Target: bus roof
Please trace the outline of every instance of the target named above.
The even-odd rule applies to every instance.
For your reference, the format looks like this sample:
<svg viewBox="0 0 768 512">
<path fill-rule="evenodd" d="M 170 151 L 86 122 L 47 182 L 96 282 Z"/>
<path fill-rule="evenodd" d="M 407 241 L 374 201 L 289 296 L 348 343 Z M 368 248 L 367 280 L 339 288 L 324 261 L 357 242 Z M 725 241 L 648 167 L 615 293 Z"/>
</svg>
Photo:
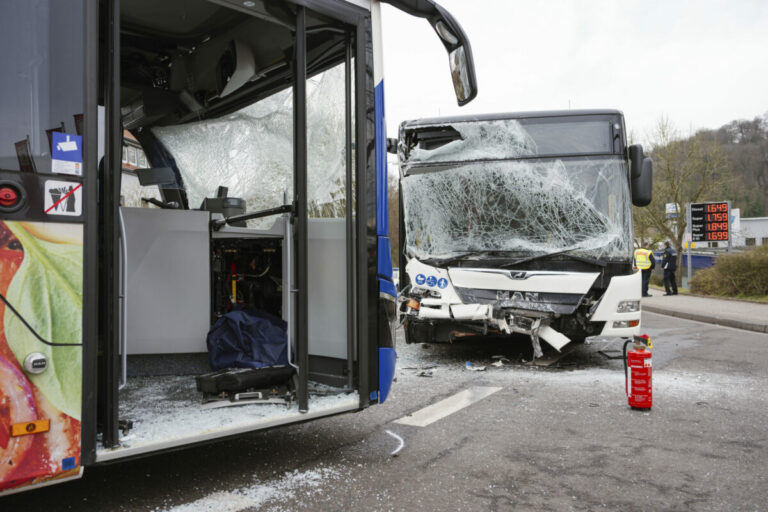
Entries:
<svg viewBox="0 0 768 512">
<path fill-rule="evenodd" d="M 615 109 L 583 109 L 579 110 L 561 110 L 494 113 L 468 115 L 425 118 L 404 121 L 401 126 L 406 129 L 426 126 L 470 122 L 534 118 L 557 117 L 596 116 L 623 116 L 622 111 Z"/>
</svg>

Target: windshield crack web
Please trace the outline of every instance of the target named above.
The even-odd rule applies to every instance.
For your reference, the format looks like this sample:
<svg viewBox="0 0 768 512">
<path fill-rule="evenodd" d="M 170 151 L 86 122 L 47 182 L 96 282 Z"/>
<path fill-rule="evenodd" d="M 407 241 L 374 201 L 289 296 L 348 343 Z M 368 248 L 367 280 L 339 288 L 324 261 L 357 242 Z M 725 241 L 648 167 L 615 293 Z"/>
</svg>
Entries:
<svg viewBox="0 0 768 512">
<path fill-rule="evenodd" d="M 410 175 L 402 178 L 402 186 L 408 254 L 421 259 L 449 257 L 470 252 L 493 251 L 535 254 L 569 250 L 592 257 L 612 259 L 631 257 L 631 217 L 626 167 L 620 158 L 594 159 L 581 158 L 573 160 L 479 162 L 464 164 L 442 171 Z"/>
</svg>

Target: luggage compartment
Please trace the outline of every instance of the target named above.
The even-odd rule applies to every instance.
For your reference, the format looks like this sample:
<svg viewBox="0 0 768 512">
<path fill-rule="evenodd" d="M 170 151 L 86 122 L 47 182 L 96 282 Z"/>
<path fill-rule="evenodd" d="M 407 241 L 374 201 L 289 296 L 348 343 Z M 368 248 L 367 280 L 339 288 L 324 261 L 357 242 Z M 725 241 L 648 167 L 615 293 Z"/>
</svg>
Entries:
<svg viewBox="0 0 768 512">
<path fill-rule="evenodd" d="M 270 378 L 268 384 L 277 391 L 271 397 L 290 397 L 287 403 L 235 401 L 236 392 L 251 396 L 265 390 L 246 385 L 222 394 L 200 392 L 211 382 L 200 377 L 211 372 L 205 337 L 213 324 L 224 315 L 233 310 L 261 311 L 290 322 L 293 304 L 290 291 L 291 259 L 290 217 L 286 215 L 277 218 L 268 230 L 226 226 L 217 231 L 209 231 L 210 211 L 122 208 L 123 232 L 124 290 L 121 310 L 125 328 L 121 345 L 125 377 L 119 391 L 120 446 L 112 449 L 99 447 L 96 460 L 105 461 L 229 435 L 356 409 L 359 405 L 359 395 L 348 388 L 334 387 L 310 380 L 309 413 L 300 413 L 292 391 L 294 368 L 266 368 L 280 379 Z M 289 362 L 293 363 L 295 351 L 292 345 L 288 350 Z M 339 336 L 336 344 L 346 346 L 345 336 Z M 329 340 L 326 332 L 323 336 L 325 347 Z M 287 341 L 291 343 L 291 334 L 288 326 Z"/>
</svg>

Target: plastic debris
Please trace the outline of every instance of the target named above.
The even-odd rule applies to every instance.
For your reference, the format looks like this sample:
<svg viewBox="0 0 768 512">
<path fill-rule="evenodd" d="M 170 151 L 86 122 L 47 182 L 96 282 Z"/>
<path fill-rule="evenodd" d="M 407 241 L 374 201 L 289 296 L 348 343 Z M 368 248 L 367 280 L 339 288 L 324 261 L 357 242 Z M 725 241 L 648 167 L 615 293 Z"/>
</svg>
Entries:
<svg viewBox="0 0 768 512">
<path fill-rule="evenodd" d="M 465 369 L 471 371 L 486 371 L 486 366 L 472 366 L 471 362 L 467 361 L 465 364 Z"/>
<path fill-rule="evenodd" d="M 430 370 L 430 375 L 420 375 L 425 372 L 422 371 L 437 369 L 438 365 L 434 363 L 426 363 L 419 366 L 410 366 L 402 367 L 401 370 L 422 370 L 419 375 L 422 376 L 432 376 Z"/>
<path fill-rule="evenodd" d="M 506 357 L 502 355 L 493 355 L 495 356 L 490 357 L 496 361 L 492 363 L 491 362 L 491 366 L 498 367 L 502 367 L 506 361 L 507 364 L 511 361 Z"/>
<path fill-rule="evenodd" d="M 533 354 L 533 360 L 543 357 L 543 352 L 541 348 L 540 343 L 538 332 L 538 328 L 534 328 L 531 332 L 530 336 L 532 344 Z"/>
</svg>

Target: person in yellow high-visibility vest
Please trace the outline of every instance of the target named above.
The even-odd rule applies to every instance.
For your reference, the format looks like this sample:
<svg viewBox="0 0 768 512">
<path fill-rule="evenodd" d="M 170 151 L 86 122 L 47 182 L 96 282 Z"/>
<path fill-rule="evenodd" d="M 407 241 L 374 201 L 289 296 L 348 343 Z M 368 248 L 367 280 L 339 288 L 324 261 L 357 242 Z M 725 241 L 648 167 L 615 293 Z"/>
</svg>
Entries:
<svg viewBox="0 0 768 512">
<path fill-rule="evenodd" d="M 655 267 L 655 260 L 653 252 L 651 250 L 643 248 L 637 248 L 634 253 L 635 266 L 642 271 L 642 297 L 648 297 L 652 296 L 648 292 L 650 278 L 652 271 Z"/>
</svg>

